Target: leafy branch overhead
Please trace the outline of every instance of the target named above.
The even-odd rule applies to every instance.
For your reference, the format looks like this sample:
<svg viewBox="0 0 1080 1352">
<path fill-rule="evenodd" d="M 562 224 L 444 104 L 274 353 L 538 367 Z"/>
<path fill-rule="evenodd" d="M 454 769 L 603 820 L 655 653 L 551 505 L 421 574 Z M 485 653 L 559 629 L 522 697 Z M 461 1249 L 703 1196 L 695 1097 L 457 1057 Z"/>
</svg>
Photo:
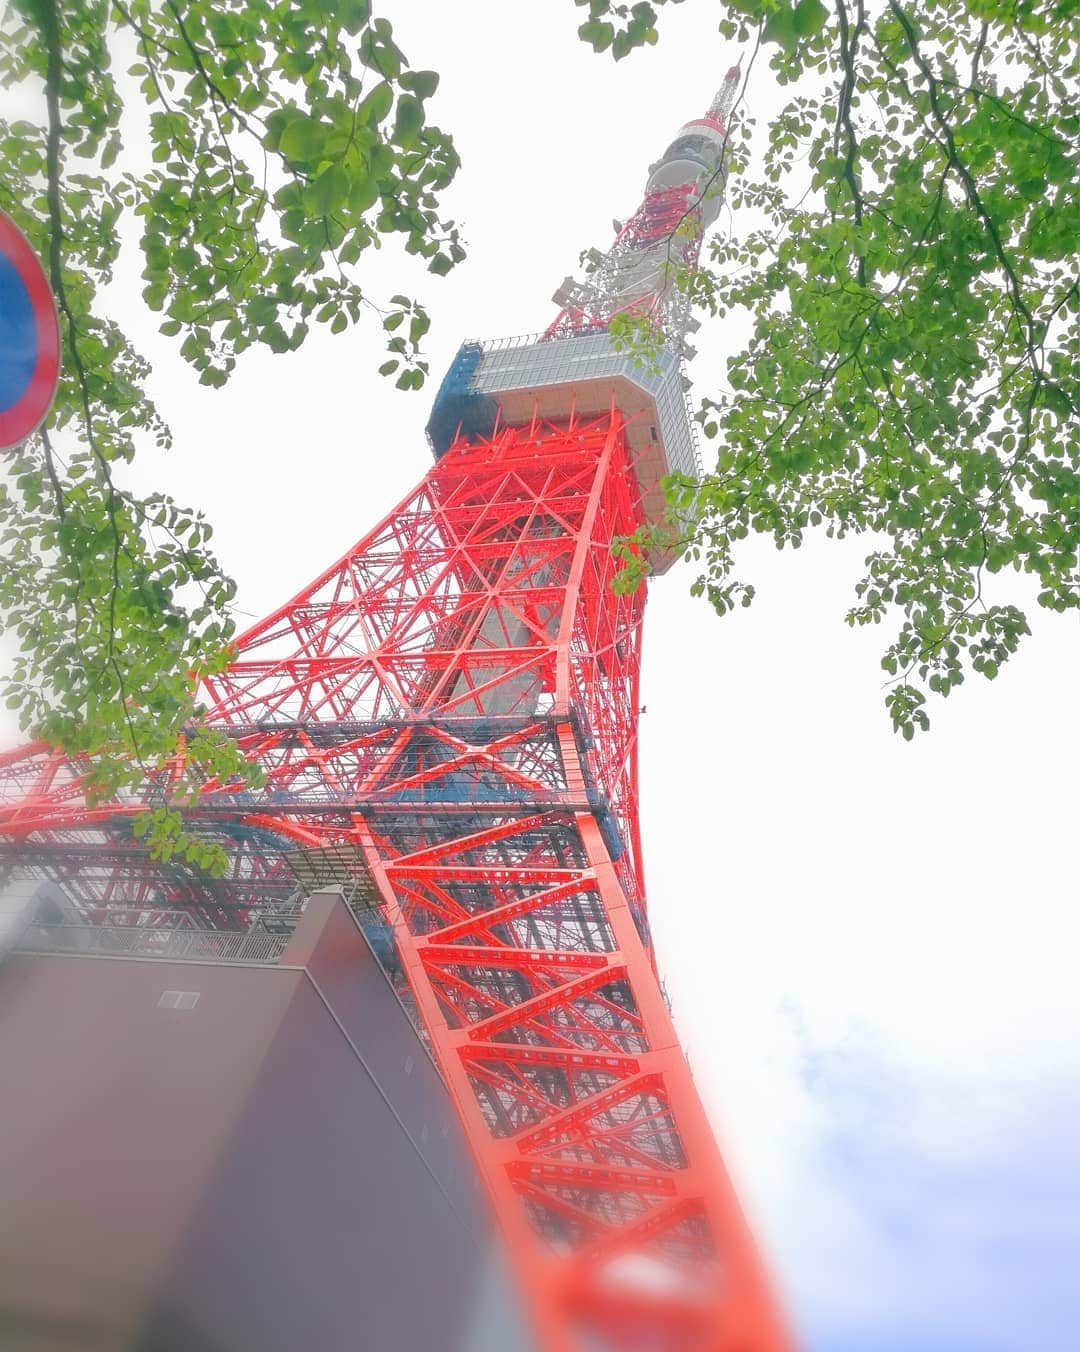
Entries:
<svg viewBox="0 0 1080 1352">
<path fill-rule="evenodd" d="M 372 16 L 367 0 L 297 0 L 287 5 L 241 0 L 124 0 L 65 5 L 56 0 L 14 0 L 0 20 L 0 82 L 39 110 L 33 120 L 0 120 L 0 201 L 47 263 L 60 314 L 63 368 L 59 395 L 46 432 L 12 457 L 0 495 L 0 619 L 20 650 L 3 695 L 28 730 L 69 751 L 90 755 L 100 793 L 117 792 L 149 766 L 175 761 L 179 794 L 207 779 L 252 774 L 231 742 L 199 729 L 194 676 L 227 662 L 233 588 L 209 549 L 210 525 L 160 494 L 141 496 L 124 487 L 122 470 L 143 445 L 169 445 L 169 430 L 145 391 L 150 368 L 108 312 L 102 293 L 134 233 L 142 253 L 143 299 L 205 386 L 223 385 L 244 350 L 258 344 L 280 353 L 300 347 L 314 322 L 340 334 L 370 312 L 385 331 L 389 357 L 380 369 L 404 389 L 420 387 L 427 373 L 421 347 L 430 322 L 422 305 L 406 296 L 370 294 L 357 271 L 364 254 L 392 235 L 438 275 L 464 257 L 456 226 L 440 217 L 439 196 L 459 168 L 452 140 L 426 116 L 439 76 L 409 67 L 386 19 Z M 162 838 L 168 850 L 196 845 Z"/>
<path fill-rule="evenodd" d="M 767 54 L 790 99 L 760 137 L 749 114 L 754 88 L 752 65 L 734 131 L 729 225 L 692 287 L 709 311 L 743 321 L 750 337 L 728 360 L 726 387 L 704 402 L 699 415 L 706 439 L 720 448 L 703 483 L 671 482 L 671 505 L 690 522 L 683 548 L 700 569 L 695 586 L 721 612 L 753 594 L 734 574 L 736 547 L 753 531 L 797 547 L 808 531 L 867 534 L 873 545 L 847 622 L 896 626 L 882 659 L 892 723 L 906 738 L 928 725 L 926 693 L 949 694 L 972 670 L 993 679 L 1029 629 L 1020 594 L 997 575 L 1016 570 L 1041 608 L 1074 615 L 1080 603 L 1080 340 L 1077 272 L 1080 18 L 1072 0 L 919 0 L 731 0 L 721 8 L 721 32 Z M 655 10 L 593 2 L 584 37 L 601 47 L 596 24 L 619 22 L 630 45 L 651 41 Z M 625 585 L 634 585 L 640 567 L 629 548 Z"/>
</svg>

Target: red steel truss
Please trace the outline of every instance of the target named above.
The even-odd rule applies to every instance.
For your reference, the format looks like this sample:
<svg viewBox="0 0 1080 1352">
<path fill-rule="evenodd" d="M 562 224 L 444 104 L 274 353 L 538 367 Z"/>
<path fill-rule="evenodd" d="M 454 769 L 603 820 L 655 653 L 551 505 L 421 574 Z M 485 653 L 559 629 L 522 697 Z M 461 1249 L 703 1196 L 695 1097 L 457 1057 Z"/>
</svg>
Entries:
<svg viewBox="0 0 1080 1352">
<path fill-rule="evenodd" d="M 131 836 L 132 815 L 167 798 L 177 765 L 163 767 L 134 798 L 91 806 L 83 792 L 81 765 L 39 744 L 0 758 L 0 829 L 16 867 L 56 880 L 90 919 L 144 907 L 223 928 L 244 928 L 253 912 L 296 894 L 298 879 L 350 879 L 365 924 L 381 917 L 393 930 L 392 969 L 407 988 L 474 1152 L 545 1352 L 592 1348 L 779 1352 L 787 1346 L 657 981 L 643 891 L 637 812 L 637 710 L 643 593 L 615 594 L 611 541 L 639 524 L 638 493 L 617 409 L 599 417 L 528 426 L 453 447 L 404 501 L 340 561 L 240 639 L 234 664 L 204 685 L 211 723 L 227 730 L 267 775 L 258 793 L 207 781 L 187 824 L 226 845 L 231 869 L 216 880 L 181 862 L 152 863 Z"/>
</svg>

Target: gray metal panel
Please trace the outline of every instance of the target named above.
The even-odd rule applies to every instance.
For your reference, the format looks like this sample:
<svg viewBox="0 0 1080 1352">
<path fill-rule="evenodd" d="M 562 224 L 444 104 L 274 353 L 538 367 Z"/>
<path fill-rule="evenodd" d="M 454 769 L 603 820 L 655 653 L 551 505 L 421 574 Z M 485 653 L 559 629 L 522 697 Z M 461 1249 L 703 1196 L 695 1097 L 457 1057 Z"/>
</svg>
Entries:
<svg viewBox="0 0 1080 1352">
<path fill-rule="evenodd" d="M 677 472 L 696 477 L 700 475 L 700 464 L 687 410 L 680 358 L 671 345 L 661 347 L 656 368 L 636 361 L 628 353 L 617 351 L 606 331 L 540 341 L 525 339 L 495 340 L 482 343 L 483 355 L 471 382 L 475 391 L 496 396 L 512 391 L 566 386 L 569 396 L 574 386 L 596 381 L 625 380 L 645 394 L 654 406 L 661 438 L 665 449 L 668 472 Z"/>
<path fill-rule="evenodd" d="M 493 1242 L 487 1212 L 444 1087 L 342 901 L 322 894 L 308 905 L 280 966 L 16 953 L 0 964 L 0 1080 L 6 1091 L 0 1155 L 0 1344 L 6 1352 L 41 1352 L 55 1331 L 89 1330 L 78 1346 L 120 1352 L 310 1352 L 528 1351 L 512 1286 L 493 1275 Z"/>
</svg>

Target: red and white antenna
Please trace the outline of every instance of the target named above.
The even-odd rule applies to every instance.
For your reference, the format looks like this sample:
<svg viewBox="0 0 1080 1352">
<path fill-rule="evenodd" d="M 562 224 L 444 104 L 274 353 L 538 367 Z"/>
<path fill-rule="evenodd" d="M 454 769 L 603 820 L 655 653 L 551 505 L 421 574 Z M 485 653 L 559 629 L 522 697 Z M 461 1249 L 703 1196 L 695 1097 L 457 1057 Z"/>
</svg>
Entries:
<svg viewBox="0 0 1080 1352">
<path fill-rule="evenodd" d="M 704 116 L 685 123 L 659 160 L 650 166 L 644 199 L 634 215 L 617 227 L 616 239 L 606 253 L 591 249 L 586 257 L 587 277 L 582 281 L 567 277 L 552 299 L 563 308 L 546 335 L 552 338 L 606 328 L 618 314 L 631 314 L 647 321 L 667 342 L 680 343 L 688 325 L 691 299 L 683 282 L 697 264 L 705 231 L 717 217 L 723 196 L 728 148 L 728 118 L 735 101 L 741 72 L 738 65 L 731 68 Z"/>
</svg>

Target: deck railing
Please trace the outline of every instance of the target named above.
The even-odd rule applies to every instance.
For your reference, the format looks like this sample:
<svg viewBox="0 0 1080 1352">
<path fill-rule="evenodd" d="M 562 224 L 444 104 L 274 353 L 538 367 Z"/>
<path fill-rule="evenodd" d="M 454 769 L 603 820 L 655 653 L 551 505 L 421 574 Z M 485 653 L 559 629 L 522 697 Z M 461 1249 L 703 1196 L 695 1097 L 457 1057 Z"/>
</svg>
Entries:
<svg viewBox="0 0 1080 1352">
<path fill-rule="evenodd" d="M 278 963 L 290 939 L 291 933 L 270 933 L 260 930 L 240 932 L 182 930 L 133 926 L 66 924 L 30 924 L 13 945 L 16 951 L 42 953 L 73 953 L 186 961 Z"/>
</svg>

